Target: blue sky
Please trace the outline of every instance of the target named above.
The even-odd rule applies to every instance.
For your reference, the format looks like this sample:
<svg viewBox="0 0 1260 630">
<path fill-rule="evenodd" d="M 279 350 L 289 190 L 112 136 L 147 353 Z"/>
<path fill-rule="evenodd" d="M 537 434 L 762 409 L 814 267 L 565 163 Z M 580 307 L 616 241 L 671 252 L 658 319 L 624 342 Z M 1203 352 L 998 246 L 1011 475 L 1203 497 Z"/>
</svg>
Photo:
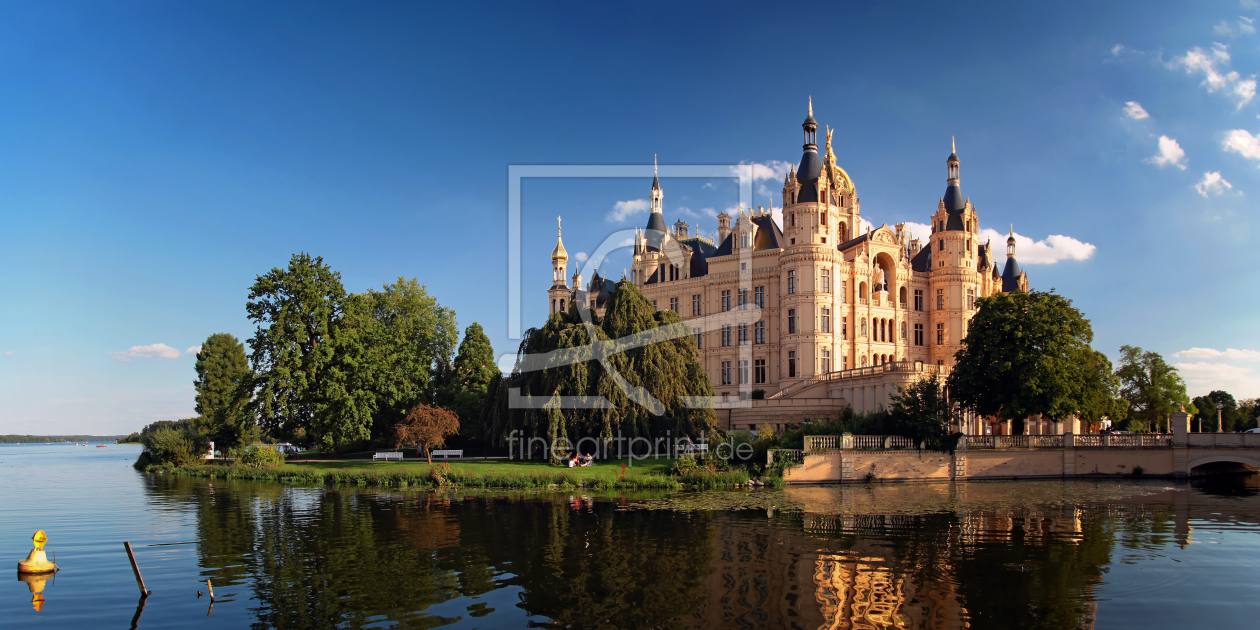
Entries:
<svg viewBox="0 0 1260 630">
<path fill-rule="evenodd" d="M 1260 396 L 1260 259 L 1254 244 L 1260 225 L 1260 102 L 1254 95 L 1260 61 L 1256 2 L 1206 2 L 923 4 L 696 5 L 650 4 L 611 8 L 590 4 L 431 6 L 414 3 L 7 3 L 0 10 L 0 433 L 126 433 L 154 420 L 192 416 L 193 356 L 186 351 L 216 331 L 251 336 L 243 305 L 252 280 L 300 250 L 326 257 L 352 292 L 415 276 L 466 324 L 482 322 L 499 354 L 514 352 L 518 341 L 507 338 L 507 167 L 512 164 L 651 164 L 760 164 L 769 176 L 755 203 L 778 206 L 782 168 L 800 160 L 800 124 L 810 95 L 820 124 L 836 127 L 836 154 L 857 185 L 864 218 L 878 224 L 925 223 L 943 191 L 950 136 L 957 136 L 963 189 L 977 206 L 983 226 L 1003 234 L 1013 222 L 1031 284 L 1070 296 L 1094 323 L 1096 347 L 1115 357 L 1123 343 L 1158 351 L 1178 366 L 1194 394 L 1221 386 L 1239 397 Z M 612 232 L 646 222 L 635 200 L 646 199 L 650 179 L 527 180 L 522 191 L 524 324 L 542 323 L 556 215 L 563 215 L 568 252 L 589 251 Z M 735 179 L 664 179 L 666 217 L 715 231 L 714 213 L 737 204 Z M 604 263 L 618 276 L 625 258 Z"/>
</svg>

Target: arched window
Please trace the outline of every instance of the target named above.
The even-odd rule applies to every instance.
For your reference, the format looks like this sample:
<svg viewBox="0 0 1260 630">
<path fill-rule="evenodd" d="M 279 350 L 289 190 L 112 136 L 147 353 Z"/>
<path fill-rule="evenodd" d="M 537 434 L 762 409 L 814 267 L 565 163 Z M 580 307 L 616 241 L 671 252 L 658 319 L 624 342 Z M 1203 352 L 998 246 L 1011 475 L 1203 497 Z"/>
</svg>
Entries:
<svg viewBox="0 0 1260 630">
<path fill-rule="evenodd" d="M 552 299 L 552 313 L 553 313 L 557 312 L 556 305 L 556 300 Z"/>
<path fill-rule="evenodd" d="M 906 304 L 906 289 L 904 286 L 899 289 L 899 301 L 903 308 Z"/>
<path fill-rule="evenodd" d="M 560 310 L 561 312 L 565 312 L 565 300 L 561 299 L 560 302 Z"/>
<path fill-rule="evenodd" d="M 861 282 L 859 285 L 859 298 L 863 299 L 867 299 L 867 288 L 865 282 Z"/>
<path fill-rule="evenodd" d="M 845 223 L 841 222 L 838 227 L 838 238 L 841 243 L 848 241 L 848 236 L 847 227 Z"/>
</svg>

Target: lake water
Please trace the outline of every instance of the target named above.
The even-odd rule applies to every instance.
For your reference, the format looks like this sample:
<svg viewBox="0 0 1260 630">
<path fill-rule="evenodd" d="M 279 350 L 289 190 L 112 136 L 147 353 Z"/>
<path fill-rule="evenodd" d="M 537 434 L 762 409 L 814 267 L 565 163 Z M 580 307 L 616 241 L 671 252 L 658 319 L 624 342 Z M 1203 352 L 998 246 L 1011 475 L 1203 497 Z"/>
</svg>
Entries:
<svg viewBox="0 0 1260 630">
<path fill-rule="evenodd" d="M 213 482 L 140 474 L 132 469 L 136 446 L 0 445 L 0 558 L 13 572 L 0 590 L 0 625 L 7 627 L 92 628 L 252 627 L 257 628 L 474 628 L 562 627 L 657 628 L 1253 628 L 1260 624 L 1260 488 L 1254 477 L 1190 484 L 1167 481 L 1037 481 L 790 488 L 786 491 L 641 494 L 520 493 L 392 491 L 342 487 L 296 488 L 267 483 Z M 40 528 L 63 570 L 43 584 L 19 581 L 15 569 Z M 151 595 L 142 606 L 122 543 L 130 540 Z M 217 600 L 197 596 L 212 579 Z M 41 589 L 44 602 L 35 610 L 32 591 Z"/>
</svg>

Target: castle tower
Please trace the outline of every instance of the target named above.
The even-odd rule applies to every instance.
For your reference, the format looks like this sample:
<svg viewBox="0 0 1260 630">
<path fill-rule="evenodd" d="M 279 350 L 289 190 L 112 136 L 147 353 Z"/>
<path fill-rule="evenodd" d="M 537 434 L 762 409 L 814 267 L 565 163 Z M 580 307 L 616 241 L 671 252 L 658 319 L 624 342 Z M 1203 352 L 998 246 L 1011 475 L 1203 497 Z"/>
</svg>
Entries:
<svg viewBox="0 0 1260 630">
<path fill-rule="evenodd" d="M 550 304 L 549 314 L 561 313 L 567 311 L 571 293 L 567 283 L 567 262 L 568 256 L 562 241 L 560 223 L 561 218 L 557 216 L 557 243 L 551 254 L 553 270 L 553 283 L 548 292 Z"/>
<path fill-rule="evenodd" d="M 1016 258 L 1016 240 L 1013 234 L 1013 224 L 1011 226 L 1007 242 L 1007 260 L 1001 276 L 1002 283 L 1001 290 L 1005 293 L 1027 291 L 1027 274 L 1021 270 Z"/>
<path fill-rule="evenodd" d="M 931 349 L 930 359 L 939 365 L 951 366 L 965 336 L 967 323 L 974 312 L 976 299 L 982 296 L 982 284 L 979 272 L 980 246 L 978 239 L 978 218 L 971 203 L 962 193 L 960 179 L 960 161 L 956 153 L 955 143 L 951 138 L 951 153 L 947 159 L 947 188 L 932 218 L 931 251 L 931 265 L 927 300 L 931 315 L 926 336 Z"/>
</svg>

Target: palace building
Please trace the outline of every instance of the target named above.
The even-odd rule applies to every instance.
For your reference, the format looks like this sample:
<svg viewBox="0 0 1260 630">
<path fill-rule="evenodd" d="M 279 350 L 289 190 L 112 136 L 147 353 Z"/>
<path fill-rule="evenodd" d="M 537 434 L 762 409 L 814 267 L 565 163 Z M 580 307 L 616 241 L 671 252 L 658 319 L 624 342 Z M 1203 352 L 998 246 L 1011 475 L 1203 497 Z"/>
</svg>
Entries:
<svg viewBox="0 0 1260 630">
<path fill-rule="evenodd" d="M 948 374 L 979 299 L 997 292 L 1027 291 L 1028 279 L 1017 263 L 1012 228 L 1003 264 L 998 263 L 990 243 L 979 241 L 979 217 L 971 201 L 961 192 L 960 161 L 954 150 L 947 159 L 947 186 L 930 217 L 931 232 L 923 241 L 903 224 L 862 230 L 860 201 L 854 181 L 837 163 L 828 129 L 823 155 L 818 151 L 812 101 L 803 126 L 804 144 L 800 163 L 786 175 L 782 191 L 782 225 L 763 207 L 719 215 L 715 241 L 692 233 L 683 221 L 667 226 L 662 207 L 664 192 L 656 176 L 650 192 L 651 211 L 645 228 L 636 231 L 630 279 L 658 309 L 672 309 L 693 326 L 695 342 L 719 400 L 719 417 L 727 429 L 775 427 L 809 418 L 831 417 L 846 404 L 860 412 L 884 406 L 897 387 L 934 374 Z M 548 292 L 551 314 L 566 309 L 574 300 L 599 312 L 616 285 L 596 272 L 584 287 L 580 271 L 567 278 L 567 254 L 559 237 L 552 254 L 553 282 Z M 969 434 L 999 433 L 1003 428 L 976 420 L 961 428 Z"/>
</svg>

